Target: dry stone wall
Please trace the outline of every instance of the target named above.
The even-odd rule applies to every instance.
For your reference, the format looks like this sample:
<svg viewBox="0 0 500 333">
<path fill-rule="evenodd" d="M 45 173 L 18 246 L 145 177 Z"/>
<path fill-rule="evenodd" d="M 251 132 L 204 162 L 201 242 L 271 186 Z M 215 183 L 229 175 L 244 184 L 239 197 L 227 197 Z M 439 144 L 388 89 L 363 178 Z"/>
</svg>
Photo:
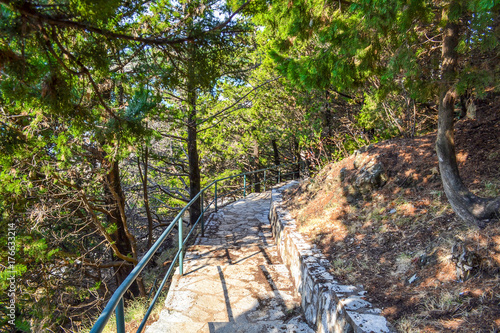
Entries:
<svg viewBox="0 0 500 333">
<path fill-rule="evenodd" d="M 283 261 L 290 269 L 295 286 L 302 298 L 301 305 L 308 323 L 321 333 L 341 333 L 395 332 L 380 312 L 364 299 L 366 292 L 360 286 L 342 285 L 328 272 L 329 262 L 316 247 L 311 245 L 297 230 L 296 222 L 282 206 L 282 191 L 297 184 L 296 180 L 284 186 L 272 190 L 271 208 L 269 216 L 274 237 Z"/>
</svg>

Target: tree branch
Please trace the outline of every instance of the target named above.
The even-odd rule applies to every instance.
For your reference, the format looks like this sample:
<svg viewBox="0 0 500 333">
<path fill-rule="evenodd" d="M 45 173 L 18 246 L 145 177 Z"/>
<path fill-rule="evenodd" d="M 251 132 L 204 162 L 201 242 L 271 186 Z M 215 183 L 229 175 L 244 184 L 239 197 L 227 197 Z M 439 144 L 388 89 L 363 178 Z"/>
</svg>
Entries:
<svg viewBox="0 0 500 333">
<path fill-rule="evenodd" d="M 81 264 L 83 266 L 89 266 L 99 268 L 105 268 L 120 267 L 124 265 L 128 265 L 132 266 L 133 264 L 129 262 L 125 261 L 113 261 L 105 263 L 99 263 L 93 262 L 89 260 L 83 260 Z"/>
<path fill-rule="evenodd" d="M 101 94 L 98 86 L 93 79 L 91 74 L 87 67 L 84 66 L 82 62 L 75 57 L 72 53 L 66 50 L 57 37 L 54 30 L 52 33 L 53 34 L 52 38 L 61 50 L 68 58 L 74 62 L 80 67 L 81 73 L 86 75 L 94 90 L 98 98 L 99 102 L 104 108 L 108 114 L 120 122 L 121 119 L 117 116 L 114 113 L 109 107 L 104 100 Z"/>
<path fill-rule="evenodd" d="M 8 6 L 12 9 L 18 12 L 24 16 L 35 20 L 40 23 L 44 23 L 52 26 L 56 26 L 62 28 L 70 28 L 94 33 L 114 39 L 119 39 L 138 42 L 153 45 L 168 45 L 179 44 L 195 40 L 201 38 L 205 35 L 222 29 L 228 25 L 234 17 L 236 15 L 244 9 L 250 2 L 249 0 L 241 6 L 223 22 L 209 30 L 203 32 L 199 35 L 188 36 L 179 38 L 157 38 L 134 36 L 115 32 L 89 25 L 88 23 L 74 21 L 67 19 L 58 18 L 41 13 L 35 9 L 30 4 L 26 2 L 19 4 L 15 1 L 11 0 L 0 0 L 0 2 Z"/>
<path fill-rule="evenodd" d="M 355 98 L 346 94 L 340 92 L 334 89 L 328 89 L 328 91 L 331 91 L 339 95 L 348 99 L 355 99 Z"/>
<path fill-rule="evenodd" d="M 186 142 L 187 140 L 187 139 L 182 137 L 173 135 L 167 134 L 161 132 L 157 132 L 163 137 L 170 138 Z"/>
<path fill-rule="evenodd" d="M 87 208 L 87 211 L 91 214 L 93 222 L 96 227 L 100 232 L 102 236 L 104 236 L 113 250 L 113 253 L 119 258 L 123 260 L 131 263 L 135 265 L 138 263 L 137 259 L 131 258 L 127 256 L 122 254 L 111 237 L 106 231 L 104 227 L 101 224 L 99 220 L 94 211 L 93 206 L 89 203 L 83 190 L 81 190 L 80 193 L 81 198 Z"/>
<path fill-rule="evenodd" d="M 281 76 L 279 77 L 265 81 L 265 82 L 255 87 L 238 99 L 232 104 L 218 112 L 202 120 L 197 124 L 200 125 L 218 116 L 223 113 L 232 108 L 242 100 L 246 98 L 248 95 L 264 86 L 281 78 Z"/>
<path fill-rule="evenodd" d="M 160 191 L 174 199 L 179 200 L 185 202 L 189 202 L 190 200 L 183 195 L 178 191 L 171 191 L 168 189 L 162 188 L 164 187 L 156 183 L 156 186 Z M 179 197 L 175 196 L 174 193 L 178 195 L 179 195 Z"/>
</svg>

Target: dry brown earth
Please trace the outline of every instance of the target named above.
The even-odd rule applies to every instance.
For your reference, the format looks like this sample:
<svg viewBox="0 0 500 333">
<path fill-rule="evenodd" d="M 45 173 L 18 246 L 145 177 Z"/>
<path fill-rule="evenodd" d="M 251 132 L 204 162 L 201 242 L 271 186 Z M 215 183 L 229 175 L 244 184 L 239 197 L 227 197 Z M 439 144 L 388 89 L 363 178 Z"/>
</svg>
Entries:
<svg viewBox="0 0 500 333">
<path fill-rule="evenodd" d="M 402 332 L 499 332 L 500 322 L 500 221 L 492 222 L 483 230 L 460 221 L 450 208 L 442 189 L 434 145 L 435 133 L 412 139 L 395 139 L 371 146 L 363 153 L 326 166 L 320 173 L 297 188 L 288 192 L 288 207 L 300 225 L 300 230 L 319 246 L 332 263 L 332 274 L 349 284 L 362 284 L 367 291 L 371 302 L 383 309 L 383 314 Z M 456 134 L 457 155 L 462 177 L 472 191 L 485 196 L 500 196 L 500 98 L 493 102 L 479 104 L 477 120 L 462 120 L 457 123 Z M 371 161 L 382 164 L 388 179 L 385 185 L 356 200 L 346 200 L 345 190 L 346 182 L 339 179 L 341 168 L 346 179 L 353 178 L 360 172 L 352 166 L 355 159 L 363 165 Z M 478 256 L 479 263 L 467 281 L 458 280 L 451 253 L 454 243 L 464 246 L 467 252 Z"/>
</svg>

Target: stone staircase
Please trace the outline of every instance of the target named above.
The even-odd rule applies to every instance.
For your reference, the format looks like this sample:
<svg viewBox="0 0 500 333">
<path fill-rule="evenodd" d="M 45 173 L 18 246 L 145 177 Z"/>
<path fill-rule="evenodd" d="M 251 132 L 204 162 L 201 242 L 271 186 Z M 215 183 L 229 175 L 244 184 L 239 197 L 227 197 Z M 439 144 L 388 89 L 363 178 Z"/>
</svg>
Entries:
<svg viewBox="0 0 500 333">
<path fill-rule="evenodd" d="M 288 268 L 282 263 L 273 239 L 268 218 L 271 192 L 257 194 L 253 194 L 222 209 L 206 224 L 205 237 L 199 237 L 193 246 L 187 249 L 184 264 L 184 275 L 180 276 L 177 271 L 173 279 L 159 320 L 148 327 L 146 333 L 206 332 L 237 333 L 299 332 L 312 333 L 312 329 L 306 324 L 300 308 L 300 297 L 295 290 Z"/>
</svg>

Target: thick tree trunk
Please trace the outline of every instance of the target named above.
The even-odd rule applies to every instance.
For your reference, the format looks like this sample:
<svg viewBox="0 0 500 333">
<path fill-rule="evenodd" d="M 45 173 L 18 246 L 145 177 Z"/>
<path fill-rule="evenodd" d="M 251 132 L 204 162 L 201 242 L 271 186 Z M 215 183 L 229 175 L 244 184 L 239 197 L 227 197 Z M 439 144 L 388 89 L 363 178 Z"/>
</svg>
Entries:
<svg viewBox="0 0 500 333">
<path fill-rule="evenodd" d="M 192 106 L 192 109 L 189 115 L 188 124 L 188 156 L 189 168 L 190 190 L 190 197 L 191 199 L 199 193 L 201 188 L 201 180 L 199 164 L 199 158 L 197 148 L 197 131 L 196 122 L 195 118 L 196 112 L 195 106 Z M 197 220 L 201 213 L 201 209 L 200 200 L 195 201 L 190 208 L 190 224 L 193 225 Z"/>
<path fill-rule="evenodd" d="M 106 194 L 106 202 L 109 208 L 107 218 L 110 225 L 116 226 L 116 230 L 111 236 L 116 246 L 120 253 L 130 255 L 137 262 L 137 252 L 136 239 L 128 229 L 124 208 L 125 206 L 125 198 L 121 186 L 118 161 L 110 162 L 110 169 L 106 176 L 106 183 L 107 187 Z M 123 265 L 115 268 L 115 277 L 117 285 L 120 285 L 126 278 L 134 267 L 130 265 Z M 144 287 L 139 279 L 128 289 L 135 296 L 141 294 L 145 295 Z"/>
<path fill-rule="evenodd" d="M 459 32 L 457 24 L 452 23 L 448 23 L 445 28 L 443 37 L 442 56 L 442 80 L 440 90 L 440 94 L 438 122 L 438 130 L 436 148 L 442 181 L 445 193 L 449 201 L 452 208 L 461 219 L 467 222 L 476 224 L 480 227 L 484 227 L 487 221 L 499 213 L 500 205 L 500 198 L 492 199 L 486 199 L 478 197 L 471 193 L 463 183 L 459 173 L 455 152 L 454 135 L 454 109 L 456 97 L 456 92 L 454 86 L 454 80 L 456 76 L 456 69 L 458 56 L 456 50 Z"/>
<path fill-rule="evenodd" d="M 190 199 L 192 199 L 201 191 L 201 179 L 199 161 L 199 157 L 197 147 L 197 97 L 195 85 L 195 77 L 194 60 L 191 59 L 188 65 L 187 91 L 189 108 L 187 126 L 187 141 L 189 170 L 190 192 Z M 201 200 L 199 199 L 190 206 L 190 225 L 194 225 L 200 216 L 201 214 Z M 193 45 L 193 49 L 191 50 L 193 57 L 195 52 Z"/>
</svg>

